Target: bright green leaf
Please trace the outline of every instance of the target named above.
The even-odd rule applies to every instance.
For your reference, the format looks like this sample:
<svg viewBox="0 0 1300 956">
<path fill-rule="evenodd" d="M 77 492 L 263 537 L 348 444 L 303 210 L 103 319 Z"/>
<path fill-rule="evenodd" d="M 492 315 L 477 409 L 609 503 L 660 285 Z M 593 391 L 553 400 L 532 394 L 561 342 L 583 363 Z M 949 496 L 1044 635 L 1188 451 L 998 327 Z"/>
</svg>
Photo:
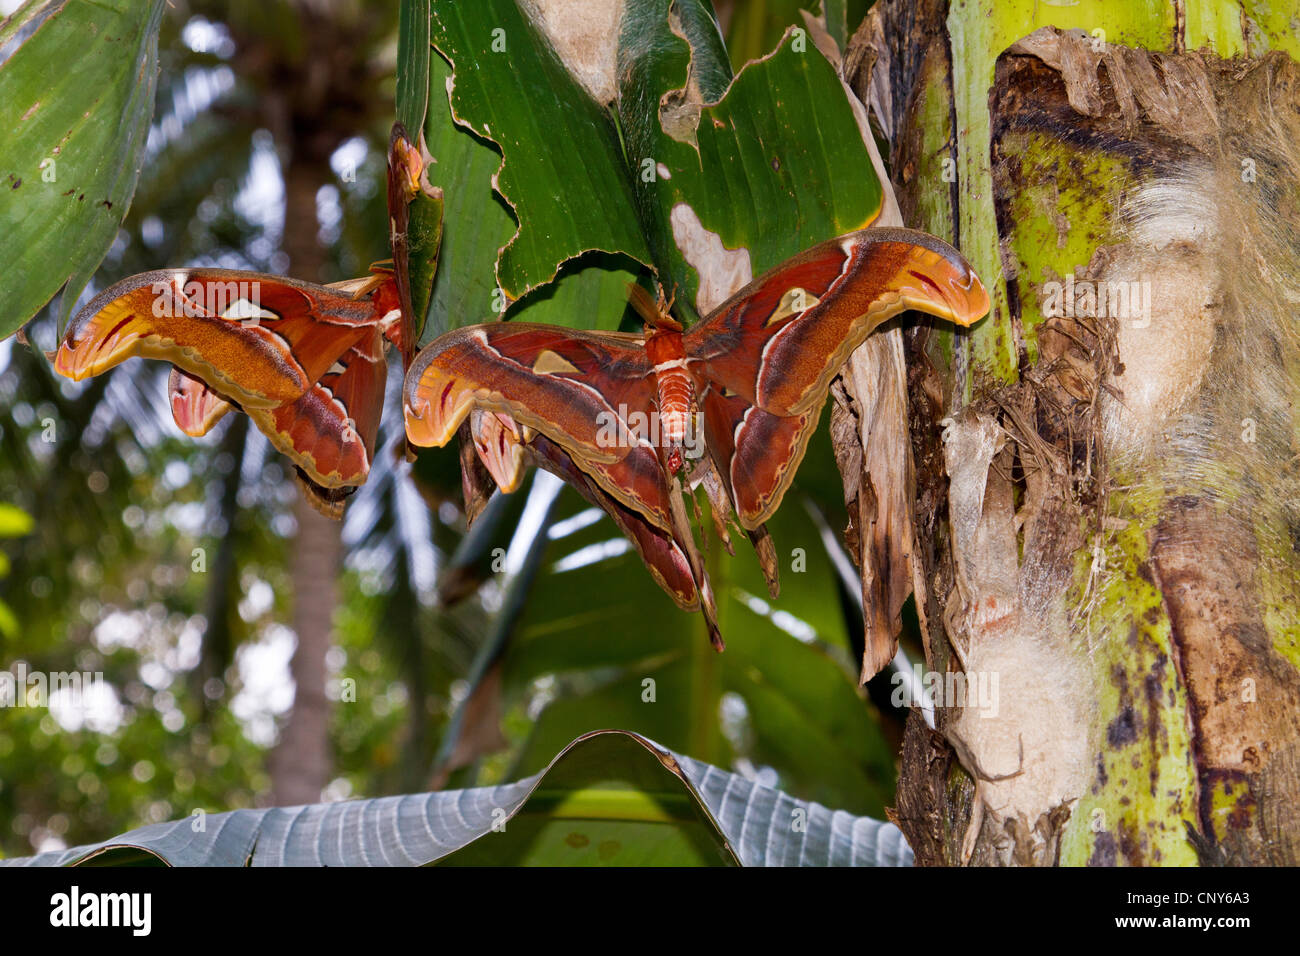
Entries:
<svg viewBox="0 0 1300 956">
<path fill-rule="evenodd" d="M 650 255 L 639 227 L 617 133 L 608 115 L 576 83 L 539 31 L 525 18 L 513 0 L 482 0 L 473 4 L 436 0 L 432 8 L 432 43 L 455 70 L 450 98 L 457 121 L 497 145 L 503 156 L 495 187 L 517 216 L 519 230 L 502 251 L 497 271 L 500 286 L 512 300 L 553 279 L 561 263 L 592 250 L 624 254 L 647 264 Z"/>
<path fill-rule="evenodd" d="M 582 328 L 616 329 L 626 306 L 626 286 L 637 278 L 625 257 L 591 252 L 561 267 L 558 279 L 513 304 L 497 289 L 496 259 L 516 230 L 515 220 L 493 188 L 493 178 L 501 164 L 501 153 L 490 143 L 454 123 L 444 92 L 452 70 L 442 58 L 436 56 L 430 65 L 431 107 L 426 118 L 425 137 L 433 160 L 427 178 L 444 192 L 445 215 L 440 260 L 423 344 L 449 329 L 503 317 L 500 311 L 508 306 L 508 317 Z"/>
<path fill-rule="evenodd" d="M 401 0 L 399 19 L 396 107 L 397 119 L 414 137 L 423 126 L 429 95 L 429 75 L 431 52 L 429 37 L 430 10 L 428 0 Z"/>
<path fill-rule="evenodd" d="M 682 305 L 689 308 L 700 288 L 701 247 L 713 242 L 748 261 L 750 275 L 759 275 L 815 243 L 866 226 L 879 215 L 883 194 L 851 105 L 836 72 L 810 41 L 798 46 L 789 34 L 774 54 L 743 69 L 716 105 L 701 105 L 698 120 L 687 108 L 664 114 L 658 105 L 685 85 L 685 65 L 693 52 L 712 62 L 712 43 L 689 47 L 668 21 L 642 17 L 634 28 L 625 22 L 619 72 L 623 80 L 621 118 L 634 159 L 652 161 L 656 176 L 639 178 L 636 184 L 656 255 L 673 283 L 689 293 Z M 657 0 L 639 0 L 643 6 L 652 6 Z M 706 268 L 719 268 L 709 259 Z"/>
<path fill-rule="evenodd" d="M 0 225 L 7 280 L 0 284 L 0 336 L 8 335 L 29 320 L 66 284 L 59 325 L 66 321 L 78 296 L 106 253 L 130 204 L 139 173 L 153 106 L 157 72 L 157 36 L 164 0 L 64 0 L 0 67 Z"/>
</svg>

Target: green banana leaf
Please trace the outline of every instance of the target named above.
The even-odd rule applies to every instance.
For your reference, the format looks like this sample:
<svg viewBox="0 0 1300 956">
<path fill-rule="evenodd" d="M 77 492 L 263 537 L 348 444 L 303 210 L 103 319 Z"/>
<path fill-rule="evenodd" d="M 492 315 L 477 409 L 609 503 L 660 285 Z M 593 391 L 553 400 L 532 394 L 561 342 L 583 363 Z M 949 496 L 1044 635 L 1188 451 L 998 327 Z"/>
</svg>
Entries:
<svg viewBox="0 0 1300 956">
<path fill-rule="evenodd" d="M 63 287 L 59 327 L 65 323 L 77 298 L 107 252 L 129 207 L 141 168 L 153 107 L 158 68 L 157 35 L 165 0 L 65 0 L 59 4 L 28 3 L 0 26 L 0 241 L 7 272 L 0 289 L 0 337 L 7 336 L 31 319 Z M 2 47 L 17 44 L 5 59 Z"/>
<path fill-rule="evenodd" d="M 623 731 L 597 731 L 574 740 L 543 772 L 504 786 L 307 806 L 235 811 L 146 826 L 98 844 L 0 862 L 4 865 L 60 866 L 79 865 L 267 866 L 560 865 L 718 865 L 895 866 L 911 864 L 911 853 L 895 826 L 799 800 L 668 750 L 643 737 Z"/>
<path fill-rule="evenodd" d="M 544 32 L 513 0 L 487 0 L 472 5 L 430 0 L 432 57 L 424 62 L 409 42 L 398 72 L 427 70 L 429 94 L 424 133 L 433 162 L 427 176 L 447 197 L 443 249 L 425 341 L 450 328 L 504 317 L 586 328 L 616 329 L 625 318 L 626 284 L 652 269 L 666 288 L 679 290 L 678 305 L 688 319 L 696 315 L 701 242 L 713 237 L 757 275 L 811 244 L 868 224 L 878 215 L 881 193 L 850 102 L 834 69 L 806 37 L 788 36 L 771 56 L 753 63 L 734 77 L 708 0 L 630 0 L 623 13 L 617 52 L 618 96 L 603 104 L 574 78 Z M 662 116 L 658 104 L 697 89 L 702 101 L 675 120 Z M 405 9 L 403 23 L 419 34 L 419 2 Z M 695 224 L 687 238 L 682 221 Z"/>
</svg>

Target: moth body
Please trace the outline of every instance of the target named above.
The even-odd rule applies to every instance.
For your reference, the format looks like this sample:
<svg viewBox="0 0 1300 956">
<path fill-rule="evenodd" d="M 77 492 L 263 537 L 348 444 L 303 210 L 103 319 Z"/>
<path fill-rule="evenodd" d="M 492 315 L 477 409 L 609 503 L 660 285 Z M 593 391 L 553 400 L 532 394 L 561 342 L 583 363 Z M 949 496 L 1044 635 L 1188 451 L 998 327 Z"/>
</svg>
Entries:
<svg viewBox="0 0 1300 956">
<path fill-rule="evenodd" d="M 694 386 L 688 369 L 681 329 L 647 327 L 645 346 L 647 356 L 652 365 L 658 404 L 660 453 L 669 473 L 676 474 L 682 472 L 687 456 L 695 400 Z"/>
</svg>

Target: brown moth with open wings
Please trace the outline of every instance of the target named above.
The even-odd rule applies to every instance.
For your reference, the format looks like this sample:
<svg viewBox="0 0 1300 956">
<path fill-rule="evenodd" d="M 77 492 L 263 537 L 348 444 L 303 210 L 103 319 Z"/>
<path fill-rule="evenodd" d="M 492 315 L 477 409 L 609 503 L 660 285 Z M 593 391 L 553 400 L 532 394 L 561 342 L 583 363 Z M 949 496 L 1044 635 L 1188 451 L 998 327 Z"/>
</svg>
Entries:
<svg viewBox="0 0 1300 956">
<path fill-rule="evenodd" d="M 420 188 L 421 156 L 399 124 L 390 138 L 388 186 L 392 262 L 373 265 L 369 276 L 326 286 L 262 273 L 205 268 L 160 270 L 129 277 L 104 290 L 74 316 L 53 359 L 56 372 L 76 380 L 102 373 L 134 355 L 173 363 L 168 392 L 174 420 L 185 434 L 202 436 L 235 406 L 245 411 L 276 448 L 292 460 L 309 501 L 330 517 L 340 517 L 346 497 L 368 477 L 382 412 L 387 372 L 386 344 L 399 348 L 407 368 L 414 350 L 416 325 L 410 298 L 407 235 L 410 202 Z"/>
<path fill-rule="evenodd" d="M 536 323 L 500 322 L 457 328 L 422 349 L 406 375 L 404 403 L 408 441 L 417 446 L 444 446 L 468 418 L 477 454 L 500 488 L 513 491 L 530 461 L 558 474 L 610 514 L 636 547 L 657 581 L 682 608 L 703 610 L 714 645 L 722 648 L 714 600 L 682 500 L 682 487 L 701 480 L 709 494 L 719 532 L 733 513 L 759 550 L 772 593 L 776 590 L 774 553 L 763 523 L 775 512 L 795 475 L 834 379 L 852 351 L 878 326 L 906 309 L 917 309 L 965 327 L 985 316 L 989 296 L 969 265 L 953 247 L 927 234 L 906 229 L 868 228 L 821 243 L 756 279 L 687 331 L 638 286 L 631 299 L 645 323 L 643 333 L 575 331 Z"/>
</svg>

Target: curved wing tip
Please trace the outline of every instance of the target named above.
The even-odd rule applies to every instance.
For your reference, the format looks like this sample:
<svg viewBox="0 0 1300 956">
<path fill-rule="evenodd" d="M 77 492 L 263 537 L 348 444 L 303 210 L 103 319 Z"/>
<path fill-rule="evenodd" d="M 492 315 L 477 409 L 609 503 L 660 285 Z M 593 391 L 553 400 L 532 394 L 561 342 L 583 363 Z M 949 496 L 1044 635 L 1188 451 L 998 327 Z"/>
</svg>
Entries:
<svg viewBox="0 0 1300 956">
<path fill-rule="evenodd" d="M 448 432 L 440 435 L 424 416 L 406 407 L 404 411 L 405 432 L 408 441 L 413 445 L 420 447 L 444 447 L 455 433 L 457 429 L 453 428 Z"/>
<path fill-rule="evenodd" d="M 190 437 L 197 438 L 205 436 L 212 426 L 201 420 L 178 414 L 173 408 L 173 420 L 179 430 L 184 434 Z"/>
<path fill-rule="evenodd" d="M 979 321 L 988 315 L 991 309 L 991 301 L 987 291 L 979 277 L 972 270 L 970 273 L 971 287 L 966 296 L 966 308 L 962 314 L 955 316 L 955 322 L 964 327 L 968 327 Z"/>
<path fill-rule="evenodd" d="M 76 351 L 61 346 L 54 358 L 53 367 L 56 373 L 73 381 L 79 381 L 97 374 L 100 370 L 95 368 L 93 363 L 81 361 Z"/>
</svg>

